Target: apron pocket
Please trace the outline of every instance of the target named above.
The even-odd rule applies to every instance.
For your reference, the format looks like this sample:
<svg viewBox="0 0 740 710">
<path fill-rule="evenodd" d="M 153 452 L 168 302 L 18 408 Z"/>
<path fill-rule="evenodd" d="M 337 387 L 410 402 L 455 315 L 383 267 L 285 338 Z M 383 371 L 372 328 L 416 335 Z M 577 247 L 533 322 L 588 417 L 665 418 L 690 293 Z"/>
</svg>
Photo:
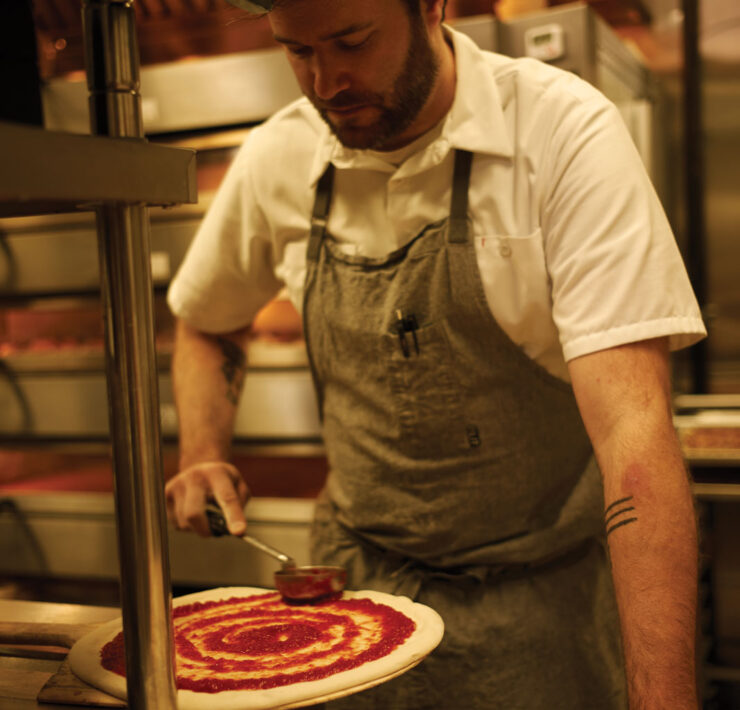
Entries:
<svg viewBox="0 0 740 710">
<path fill-rule="evenodd" d="M 388 363 L 389 380 L 398 420 L 399 450 L 414 459 L 459 455 L 480 445 L 480 434 L 476 423 L 465 419 L 460 387 L 450 346 L 442 323 L 436 322 L 400 335 L 396 333 L 384 335 L 383 349 Z"/>
</svg>

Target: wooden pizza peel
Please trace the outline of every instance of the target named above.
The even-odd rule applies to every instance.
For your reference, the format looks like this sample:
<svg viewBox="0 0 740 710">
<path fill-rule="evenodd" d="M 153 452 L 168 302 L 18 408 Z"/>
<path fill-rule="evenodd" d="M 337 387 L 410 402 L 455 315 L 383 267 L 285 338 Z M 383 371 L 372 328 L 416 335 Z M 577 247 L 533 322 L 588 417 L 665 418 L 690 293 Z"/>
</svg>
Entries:
<svg viewBox="0 0 740 710">
<path fill-rule="evenodd" d="M 30 648 L 69 650 L 75 642 L 97 628 L 99 624 L 82 624 L 19 622 L 0 622 L 0 644 Z M 48 678 L 36 696 L 37 702 L 85 706 L 123 708 L 127 705 L 121 700 L 91 686 L 74 675 L 65 658 L 57 671 Z"/>
</svg>

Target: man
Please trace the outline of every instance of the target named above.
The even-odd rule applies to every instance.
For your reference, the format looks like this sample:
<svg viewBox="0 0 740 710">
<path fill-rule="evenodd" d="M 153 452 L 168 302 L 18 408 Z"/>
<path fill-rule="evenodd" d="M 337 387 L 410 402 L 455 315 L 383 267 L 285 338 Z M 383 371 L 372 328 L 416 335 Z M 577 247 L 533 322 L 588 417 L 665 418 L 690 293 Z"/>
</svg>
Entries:
<svg viewBox="0 0 740 710">
<path fill-rule="evenodd" d="M 228 460 L 233 418 L 245 370 L 244 341 L 253 314 L 284 286 L 300 309 L 320 405 L 331 476 L 317 509 L 314 545 L 316 560 L 346 565 L 352 586 L 405 594 L 436 608 L 445 620 L 445 639 L 427 660 L 400 678 L 347 699 L 352 708 L 625 708 L 668 709 L 697 709 L 693 645 L 696 598 L 696 536 L 690 489 L 671 419 L 668 350 L 696 342 L 705 332 L 668 225 L 615 107 L 579 78 L 539 63 L 483 53 L 468 39 L 442 25 L 444 0 L 281 0 L 268 15 L 306 96 L 254 130 L 236 158 L 170 291 L 170 303 L 180 319 L 173 370 L 180 421 L 181 472 L 167 484 L 168 513 L 176 526 L 208 535 L 202 507 L 209 496 L 222 505 L 233 533 L 243 531 L 247 485 Z"/>
</svg>

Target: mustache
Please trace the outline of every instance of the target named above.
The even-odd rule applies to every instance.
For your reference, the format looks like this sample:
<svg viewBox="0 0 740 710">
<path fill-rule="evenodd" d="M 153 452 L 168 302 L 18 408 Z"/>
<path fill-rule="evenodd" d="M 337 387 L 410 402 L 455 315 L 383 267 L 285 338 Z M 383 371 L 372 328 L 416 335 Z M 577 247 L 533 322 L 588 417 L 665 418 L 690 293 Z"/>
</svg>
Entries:
<svg viewBox="0 0 740 710">
<path fill-rule="evenodd" d="M 314 100 L 314 103 L 318 109 L 325 111 L 338 110 L 364 105 L 371 105 L 382 104 L 381 98 L 376 94 L 369 92 L 352 92 L 346 91 L 336 95 L 331 100 L 325 101 Z"/>
</svg>

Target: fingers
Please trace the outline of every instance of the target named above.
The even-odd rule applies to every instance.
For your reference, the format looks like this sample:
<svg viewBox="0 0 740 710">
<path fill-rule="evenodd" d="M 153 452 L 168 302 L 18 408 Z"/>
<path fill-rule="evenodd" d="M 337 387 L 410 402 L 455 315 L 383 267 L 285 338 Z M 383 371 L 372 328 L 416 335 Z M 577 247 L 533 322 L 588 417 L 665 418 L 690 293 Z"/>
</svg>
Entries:
<svg viewBox="0 0 740 710">
<path fill-rule="evenodd" d="M 214 500 L 222 510 L 230 532 L 234 535 L 243 535 L 246 531 L 246 521 L 243 511 L 244 504 L 241 497 L 246 490 L 246 485 L 237 471 L 238 479 L 222 477 L 214 478 L 212 482 L 212 492 Z M 243 488 L 239 490 L 239 484 L 242 484 Z"/>
<path fill-rule="evenodd" d="M 204 513 L 207 496 L 207 489 L 200 485 L 185 486 L 180 502 L 178 513 L 178 521 L 184 520 L 186 527 L 184 529 L 192 530 L 202 537 L 206 537 L 210 535 L 210 529 Z"/>
<path fill-rule="evenodd" d="M 180 472 L 167 483 L 165 489 L 165 497 L 168 519 L 177 529 L 193 531 L 202 536 L 209 536 L 210 532 L 205 513 L 205 505 L 208 500 L 213 500 L 220 506 L 232 534 L 241 535 L 247 530 L 243 509 L 249 497 L 249 490 L 240 473 L 234 466 L 225 462 L 207 462 L 194 465 Z"/>
</svg>

